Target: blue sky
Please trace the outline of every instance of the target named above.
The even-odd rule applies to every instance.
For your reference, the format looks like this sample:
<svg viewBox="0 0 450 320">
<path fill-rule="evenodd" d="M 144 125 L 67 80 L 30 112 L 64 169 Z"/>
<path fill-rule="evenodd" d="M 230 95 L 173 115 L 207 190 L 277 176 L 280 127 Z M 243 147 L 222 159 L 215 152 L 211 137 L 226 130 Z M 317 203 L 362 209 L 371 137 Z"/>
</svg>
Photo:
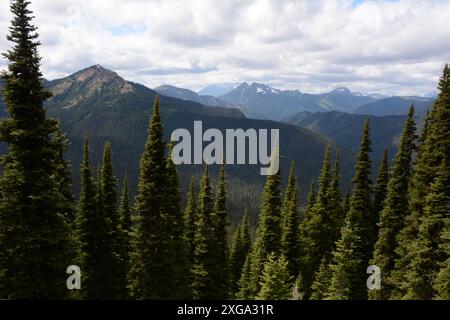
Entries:
<svg viewBox="0 0 450 320">
<path fill-rule="evenodd" d="M 35 12 L 41 43 L 42 66 L 45 76 L 50 79 L 66 76 L 90 65 L 99 64 L 114 70 L 127 79 L 153 87 L 163 84 L 170 84 L 197 90 L 210 84 L 249 82 L 261 82 L 285 89 L 298 89 L 304 92 L 322 92 L 345 86 L 355 91 L 387 94 L 424 95 L 435 92 L 438 79 L 446 62 L 450 62 L 450 29 L 447 24 L 450 13 L 450 0 L 247 0 L 148 0 L 67 1 L 51 0 L 32 0 L 32 8 Z M 7 1 L 0 1 L 0 51 L 4 52 L 10 45 L 5 39 L 10 17 Z M 0 69 L 7 63 L 0 57 Z"/>
</svg>

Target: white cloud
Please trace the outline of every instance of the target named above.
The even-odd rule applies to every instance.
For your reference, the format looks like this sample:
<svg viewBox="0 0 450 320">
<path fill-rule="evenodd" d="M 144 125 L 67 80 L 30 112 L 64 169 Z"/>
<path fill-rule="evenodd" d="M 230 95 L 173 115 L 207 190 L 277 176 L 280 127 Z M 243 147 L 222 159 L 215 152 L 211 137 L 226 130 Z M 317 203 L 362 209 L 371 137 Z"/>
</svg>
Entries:
<svg viewBox="0 0 450 320">
<path fill-rule="evenodd" d="M 297 88 L 303 91 L 324 91 L 345 85 L 353 90 L 394 94 L 426 94 L 434 90 L 444 64 L 450 61 L 450 29 L 447 24 L 450 13 L 450 1 L 436 0 L 423 1 L 415 0 L 381 1 L 367 0 L 354 7 L 352 0 L 284 0 L 254 0 L 248 1 L 224 0 L 106 0 L 84 1 L 34 0 L 32 5 L 41 37 L 44 75 L 49 79 L 65 76 L 80 69 L 97 63 L 117 71 L 126 78 L 152 87 L 165 83 L 198 89 L 208 84 L 247 81 L 267 82 L 282 88 Z M 7 1 L 0 1 L 0 50 L 4 52 L 10 45 L 5 39 L 10 17 Z M 6 64 L 0 59 L 0 68 Z"/>
</svg>

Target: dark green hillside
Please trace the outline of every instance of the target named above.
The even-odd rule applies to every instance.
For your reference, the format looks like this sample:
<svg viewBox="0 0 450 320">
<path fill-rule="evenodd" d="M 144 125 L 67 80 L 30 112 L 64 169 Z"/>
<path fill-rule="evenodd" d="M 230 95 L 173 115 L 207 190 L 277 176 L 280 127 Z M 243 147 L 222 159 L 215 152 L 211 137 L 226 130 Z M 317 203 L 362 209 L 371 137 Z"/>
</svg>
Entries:
<svg viewBox="0 0 450 320">
<path fill-rule="evenodd" d="M 333 112 L 316 113 L 304 112 L 299 113 L 294 116 L 284 119 L 286 123 L 294 124 L 300 127 L 308 129 L 314 132 L 322 134 L 332 139 L 340 146 L 353 150 L 357 150 L 360 142 L 359 132 L 361 132 L 367 117 L 370 119 L 371 130 L 373 139 L 373 153 L 375 158 L 380 158 L 385 148 L 389 148 L 389 155 L 391 159 L 394 156 L 397 149 L 400 137 L 402 133 L 404 121 L 406 120 L 406 116 L 401 115 L 395 116 L 385 116 L 381 117 L 351 114 L 333 111 Z M 417 121 L 421 124 L 420 117 Z"/>
<path fill-rule="evenodd" d="M 66 78 L 47 82 L 47 86 L 54 96 L 45 103 L 50 115 L 59 118 L 62 124 L 62 130 L 67 133 L 70 143 L 67 157 L 71 160 L 74 171 L 75 191 L 78 191 L 78 176 L 79 165 L 82 159 L 82 144 L 84 135 L 88 133 L 92 155 L 91 162 L 95 168 L 100 162 L 105 141 L 111 141 L 113 161 L 119 180 L 128 172 L 131 194 L 135 192 L 139 161 L 147 135 L 147 128 L 156 92 L 144 86 L 126 81 L 113 72 L 99 66 L 95 66 L 76 73 Z M 291 125 L 268 121 L 246 119 L 239 110 L 216 107 L 207 107 L 193 102 L 161 96 L 160 102 L 166 140 L 172 131 L 178 128 L 185 128 L 192 131 L 194 121 L 199 120 L 203 121 L 203 130 L 216 127 L 225 133 L 225 129 L 269 129 L 280 128 L 280 134 L 283 175 L 287 175 L 290 161 L 294 158 L 298 166 L 301 198 L 301 202 L 305 201 L 307 191 L 312 180 L 319 171 L 327 141 L 323 137 L 308 130 Z M 245 205 L 249 207 L 254 214 L 259 204 L 260 192 L 265 177 L 259 175 L 260 166 L 231 165 L 226 167 L 229 183 L 230 210 L 234 213 L 242 213 Z M 189 165 L 180 167 L 182 185 L 186 186 L 191 175 L 201 175 L 202 166 Z M 342 154 L 342 162 L 344 183 L 351 174 L 353 156 L 344 150 Z M 212 177 L 215 178 L 218 168 L 211 167 Z"/>
</svg>

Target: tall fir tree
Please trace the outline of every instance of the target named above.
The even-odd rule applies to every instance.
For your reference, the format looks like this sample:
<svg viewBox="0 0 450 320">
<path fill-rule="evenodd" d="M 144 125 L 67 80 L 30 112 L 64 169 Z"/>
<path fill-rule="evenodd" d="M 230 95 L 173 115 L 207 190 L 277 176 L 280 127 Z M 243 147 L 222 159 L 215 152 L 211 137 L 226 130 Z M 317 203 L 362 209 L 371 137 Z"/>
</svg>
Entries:
<svg viewBox="0 0 450 320">
<path fill-rule="evenodd" d="M 332 218 L 330 214 L 330 204 L 328 191 L 330 187 L 331 177 L 331 148 L 328 144 L 325 154 L 322 170 L 318 180 L 319 187 L 316 201 L 314 205 L 305 217 L 301 225 L 300 236 L 301 241 L 300 245 L 301 249 L 301 267 L 303 279 L 305 298 L 308 299 L 311 293 L 311 287 L 316 270 L 319 268 L 322 257 L 331 254 L 335 239 L 332 238 L 331 230 Z"/>
<path fill-rule="evenodd" d="M 298 209 L 298 194 L 297 179 L 295 171 L 295 163 L 292 161 L 285 196 L 282 214 L 282 219 L 283 223 L 282 228 L 281 247 L 281 251 L 288 263 L 289 274 L 294 278 L 299 274 L 299 241 L 300 237 L 299 233 L 300 217 Z"/>
<path fill-rule="evenodd" d="M 279 253 L 281 242 L 281 204 L 280 181 L 280 171 L 275 174 L 269 175 L 266 181 L 263 194 L 258 227 L 256 234 L 255 241 L 251 254 L 251 268 L 250 279 L 247 284 L 248 288 L 244 289 L 251 294 L 246 298 L 255 298 L 260 290 L 260 278 L 264 264 L 269 254 L 274 253 Z"/>
<path fill-rule="evenodd" d="M 257 298 L 259 300 L 286 300 L 291 298 L 292 281 L 292 277 L 289 273 L 288 266 L 288 262 L 284 256 L 285 255 L 277 256 L 273 251 L 268 257 L 266 262 L 265 262 L 261 277 L 261 288 Z"/>
<path fill-rule="evenodd" d="M 323 257 L 319 268 L 314 277 L 314 281 L 311 288 L 311 295 L 310 300 L 322 300 L 326 299 L 327 295 L 328 295 L 331 284 L 331 279 L 332 275 L 330 262 L 324 257 Z"/>
<path fill-rule="evenodd" d="M 377 175 L 373 189 L 373 203 L 372 210 L 373 212 L 371 216 L 372 221 L 370 222 L 372 226 L 376 226 L 371 229 L 372 233 L 373 234 L 367 235 L 366 241 L 370 241 L 374 245 L 378 238 L 378 226 L 380 219 L 380 213 L 384 206 L 384 202 L 386 198 L 387 191 L 387 187 L 389 180 L 388 150 L 385 148 L 383 155 L 378 171 Z"/>
<path fill-rule="evenodd" d="M 111 298 L 119 299 L 127 294 L 126 282 L 127 270 L 120 260 L 120 245 L 121 241 L 119 215 L 117 209 L 117 197 L 116 192 L 117 184 L 117 180 L 115 176 L 111 156 L 111 146 L 110 142 L 106 142 L 104 147 L 102 163 L 100 167 L 98 187 L 101 198 L 98 205 L 102 207 L 98 208 L 105 217 L 105 223 L 107 223 L 106 229 L 108 233 L 106 236 L 105 241 L 109 242 L 111 247 L 110 260 L 109 266 L 107 270 L 112 273 L 109 277 L 111 284 Z"/>
<path fill-rule="evenodd" d="M 130 269 L 130 252 L 132 251 L 131 240 L 132 225 L 132 221 L 129 197 L 128 177 L 125 175 L 122 185 L 122 190 L 120 198 L 118 210 L 119 222 L 119 226 L 118 230 L 119 234 L 119 245 L 117 251 L 120 261 L 120 272 L 119 270 L 121 278 L 120 281 L 120 288 L 125 288 L 121 295 L 121 299 L 127 299 L 129 296 L 129 285 L 128 276 Z"/>
<path fill-rule="evenodd" d="M 343 201 L 342 207 L 343 207 L 344 216 L 346 216 L 350 209 L 351 192 L 351 188 L 350 187 L 347 191 Z"/>
<path fill-rule="evenodd" d="M 230 256 L 230 274 L 231 272 L 230 289 L 231 292 L 234 296 L 236 294 L 239 288 L 239 282 L 246 259 L 250 251 L 251 247 L 251 238 L 249 216 L 248 210 L 246 209 L 243 216 L 242 220 L 239 224 L 236 231 L 232 242 Z"/>
<path fill-rule="evenodd" d="M 214 267 L 211 271 L 211 275 L 213 279 L 214 283 L 213 287 L 216 291 L 212 298 L 217 299 L 228 299 L 230 280 L 228 238 L 228 214 L 226 204 L 227 199 L 225 170 L 224 165 L 222 165 L 219 176 L 212 219 L 213 227 L 213 242 L 212 251 L 209 255 Z"/>
<path fill-rule="evenodd" d="M 244 265 L 241 272 L 241 275 L 238 282 L 238 291 L 236 295 L 236 298 L 240 300 L 248 300 L 252 298 L 254 298 L 254 294 L 251 290 L 249 283 L 251 279 L 251 260 L 252 256 L 250 251 L 246 257 Z"/>
<path fill-rule="evenodd" d="M 11 0 L 10 8 L 13 15 L 7 38 L 14 46 L 3 55 L 7 60 L 9 70 L 2 72 L 1 77 L 4 81 L 3 96 L 9 117 L 0 121 L 0 140 L 8 145 L 7 154 L 1 157 L 2 173 L 0 180 L 0 298 L 11 299 L 63 299 L 67 297 L 66 276 L 66 269 L 72 262 L 70 230 L 65 217 L 66 197 L 59 188 L 61 183 L 59 174 L 60 164 L 55 141 L 53 135 L 57 133 L 57 121 L 46 118 L 46 112 L 43 106 L 44 101 L 52 95 L 42 87 L 42 75 L 40 71 L 40 57 L 38 53 L 39 40 L 36 27 L 32 25 L 33 15 L 29 8 L 30 2 L 25 0 Z"/>
<path fill-rule="evenodd" d="M 76 225 L 76 236 L 79 246 L 78 263 L 83 273 L 81 293 L 82 298 L 91 300 L 96 299 L 117 299 L 117 289 L 114 270 L 116 266 L 114 252 L 114 245 L 111 240 L 111 223 L 100 204 L 104 197 L 98 195 L 102 189 L 95 183 L 89 161 L 89 147 L 88 138 L 85 136 L 83 151 L 83 161 L 80 168 L 81 182 L 81 187 Z"/>
<path fill-rule="evenodd" d="M 178 253 L 174 249 L 172 217 L 167 211 L 167 196 L 166 192 L 167 174 L 165 152 L 165 144 L 163 140 L 163 127 L 160 114 L 159 98 L 155 97 L 153 111 L 148 130 L 148 139 L 145 145 L 143 154 L 140 161 L 140 170 L 138 188 L 135 204 L 136 221 L 133 233 L 133 243 L 132 266 L 130 273 L 131 286 L 133 297 L 137 299 L 171 299 L 176 294 L 173 281 L 176 267 L 174 262 Z"/>
<path fill-rule="evenodd" d="M 192 264 L 193 260 L 194 252 L 194 246 L 195 226 L 197 206 L 196 205 L 197 203 L 195 185 L 195 177 L 192 175 L 191 179 L 187 197 L 187 202 L 185 210 L 183 215 L 184 227 L 183 235 L 187 253 L 188 263 Z"/>
<path fill-rule="evenodd" d="M 406 295 L 402 298 L 409 299 L 417 299 L 424 300 L 443 296 L 449 293 L 441 292 L 442 288 L 448 287 L 448 278 L 446 284 L 441 282 L 439 286 L 436 285 L 437 281 L 441 281 L 438 276 L 441 268 L 450 257 L 450 253 L 447 249 L 448 243 L 444 235 L 445 230 L 445 226 L 450 218 L 449 214 L 450 202 L 450 171 L 446 159 L 444 159 L 438 172 L 435 180 L 430 187 L 430 192 L 425 198 L 424 215 L 421 219 L 418 235 L 418 239 L 412 243 L 411 247 L 413 254 L 410 266 L 406 273 Z M 438 287 L 439 291 L 435 290 Z"/>
<path fill-rule="evenodd" d="M 339 238 L 341 229 L 343 225 L 345 218 L 345 214 L 343 210 L 342 203 L 342 196 L 340 188 L 340 159 L 338 151 L 336 155 L 335 165 L 331 181 L 330 186 L 327 192 L 327 196 L 329 203 L 330 210 L 329 215 L 329 235 L 333 241 L 334 244 Z"/>
<path fill-rule="evenodd" d="M 349 233 L 355 234 L 348 239 L 358 241 L 352 245 L 354 258 L 357 263 L 355 270 L 351 278 L 351 284 L 350 291 L 342 294 L 343 297 L 348 297 L 352 299 L 367 299 L 366 274 L 366 269 L 371 258 L 373 250 L 373 243 L 366 236 L 371 235 L 376 227 L 373 223 L 373 213 L 371 199 L 371 163 L 369 155 L 371 151 L 370 128 L 368 119 L 364 127 L 360 149 L 357 158 L 357 163 L 355 169 L 355 174 L 353 180 L 353 189 L 350 204 L 350 209 L 347 216 Z M 345 234 L 341 234 L 341 241 L 345 241 L 342 238 Z"/>
<path fill-rule="evenodd" d="M 169 142 L 168 149 L 168 156 L 166 160 L 166 181 L 164 195 L 165 193 L 165 206 L 164 211 L 167 216 L 168 222 L 168 233 L 172 242 L 170 247 L 173 252 L 170 253 L 168 258 L 172 260 L 172 283 L 170 286 L 172 291 L 171 298 L 176 299 L 191 298 L 191 291 L 188 286 L 190 281 L 189 275 L 190 267 L 188 263 L 188 259 L 186 247 L 183 236 L 184 228 L 183 213 L 181 209 L 181 188 L 179 182 L 178 171 L 176 166 L 172 160 L 171 154 L 173 145 Z"/>
<path fill-rule="evenodd" d="M 57 167 L 58 187 L 63 197 L 63 201 L 60 202 L 61 206 L 61 211 L 66 218 L 66 220 L 70 227 L 71 231 L 73 231 L 76 215 L 76 207 L 75 198 L 72 192 L 72 175 L 71 166 L 70 162 L 65 159 L 64 155 L 67 150 L 69 146 L 69 142 L 65 134 L 63 134 L 60 127 L 59 121 L 57 125 L 57 130 L 54 135 L 54 139 L 56 150 L 57 156 Z"/>
<path fill-rule="evenodd" d="M 310 190 L 309 190 L 307 202 L 302 215 L 301 217 L 300 230 L 303 226 L 303 222 L 305 219 L 309 219 L 310 213 L 315 204 L 316 200 L 316 188 L 314 180 L 311 183 Z"/>
<path fill-rule="evenodd" d="M 379 266 L 383 274 L 383 283 L 380 290 L 369 290 L 369 299 L 389 299 L 392 293 L 393 285 L 391 277 L 391 273 L 394 268 L 394 264 L 398 257 L 395 251 L 397 247 L 397 242 L 396 237 L 403 227 L 405 218 L 409 214 L 408 205 L 408 188 L 412 166 L 412 156 L 415 149 L 416 138 L 416 131 L 414 119 L 414 108 L 411 106 L 404 128 L 398 151 L 394 159 L 394 163 L 391 172 L 391 177 L 387 187 L 387 192 L 383 208 L 380 215 L 378 239 L 375 245 L 372 264 Z M 377 199 L 375 196 L 375 205 L 377 205 Z"/>
<path fill-rule="evenodd" d="M 191 267 L 192 291 L 193 298 L 197 300 L 214 299 L 216 292 L 215 284 L 212 271 L 215 267 L 210 255 L 213 249 L 214 244 L 213 229 L 213 223 L 212 214 L 214 205 L 208 170 L 206 165 L 203 176 L 202 176 L 200 189 L 198 197 L 198 204 L 196 218 L 196 227 L 194 239 L 194 256 L 193 263 Z"/>
<path fill-rule="evenodd" d="M 439 94 L 427 118 L 420 141 L 420 145 L 411 180 L 409 191 L 409 202 L 410 214 L 406 217 L 405 226 L 399 234 L 397 253 L 400 258 L 396 261 L 393 276 L 396 287 L 393 294 L 394 298 L 429 298 L 433 291 L 431 283 L 418 284 L 418 279 L 414 279 L 411 275 L 420 263 L 421 246 L 418 242 L 422 241 L 419 236 L 420 230 L 426 228 L 422 223 L 427 223 L 429 217 L 425 210 L 426 197 L 430 194 L 432 186 L 441 170 L 450 170 L 448 159 L 450 150 L 450 68 L 446 64 L 438 86 Z M 443 159 L 445 161 L 447 168 L 441 168 Z M 434 270 L 429 270 L 429 273 L 434 273 Z M 427 275 L 422 275 L 424 281 Z M 407 269 L 411 272 L 403 272 Z"/>
<path fill-rule="evenodd" d="M 361 257 L 359 247 L 361 240 L 356 233 L 351 227 L 350 221 L 346 221 L 341 232 L 341 237 L 336 245 L 336 249 L 333 253 L 332 260 L 330 267 L 331 275 L 330 285 L 327 293 L 324 294 L 324 298 L 330 300 L 345 300 L 358 299 L 359 297 L 355 295 L 355 283 L 354 278 L 357 277 L 360 270 Z M 356 283 L 356 287 L 361 284 Z"/>
</svg>

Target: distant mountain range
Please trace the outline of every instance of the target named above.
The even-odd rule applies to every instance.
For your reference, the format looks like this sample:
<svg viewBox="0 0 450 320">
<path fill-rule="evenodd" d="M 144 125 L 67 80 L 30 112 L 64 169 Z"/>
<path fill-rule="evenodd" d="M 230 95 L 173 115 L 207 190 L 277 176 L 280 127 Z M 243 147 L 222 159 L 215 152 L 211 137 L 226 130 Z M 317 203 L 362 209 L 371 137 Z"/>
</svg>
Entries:
<svg viewBox="0 0 450 320">
<path fill-rule="evenodd" d="M 184 100 L 193 101 L 204 105 L 211 106 L 234 107 L 234 105 L 225 101 L 210 95 L 201 95 L 191 90 L 177 87 L 169 85 L 163 85 L 153 89 L 162 95 L 163 95 Z"/>
<path fill-rule="evenodd" d="M 423 115 L 431 108 L 436 98 L 414 97 L 399 97 L 395 96 L 375 101 L 359 107 L 353 113 L 360 114 L 366 114 L 378 116 L 393 115 L 403 115 L 407 114 L 409 109 L 413 103 L 416 109 L 416 113 Z"/>
<path fill-rule="evenodd" d="M 389 148 L 389 157 L 392 158 L 396 153 L 406 117 L 405 115 L 383 116 L 382 117 L 344 113 L 335 111 L 330 112 L 317 113 L 305 112 L 301 112 L 284 120 L 284 122 L 296 125 L 326 136 L 333 140 L 339 145 L 357 152 L 360 145 L 360 137 L 359 133 L 362 131 L 366 119 L 369 118 L 371 130 L 373 156 L 380 159 L 385 148 Z M 417 115 L 416 120 L 418 127 L 422 126 L 423 116 Z"/>
<path fill-rule="evenodd" d="M 130 180 L 130 190 L 136 191 L 139 163 L 147 135 L 147 129 L 152 109 L 153 102 L 157 92 L 142 85 L 124 80 L 116 73 L 97 65 L 80 71 L 65 78 L 51 81 L 45 81 L 45 86 L 53 93 L 53 97 L 48 100 L 45 105 L 50 116 L 59 118 L 70 141 L 70 147 L 66 156 L 72 161 L 76 188 L 79 184 L 78 171 L 82 155 L 82 138 L 87 134 L 90 140 L 92 166 L 97 167 L 101 160 L 102 151 L 105 141 L 112 141 L 113 161 L 119 180 L 128 172 Z M 198 103 L 160 95 L 160 103 L 166 138 L 176 128 L 185 128 L 192 132 L 194 120 L 202 120 L 204 129 L 217 128 L 223 132 L 227 129 L 240 128 L 245 129 L 272 129 L 276 128 L 280 130 L 281 168 L 285 180 L 290 161 L 295 160 L 298 167 L 302 203 L 304 201 L 311 181 L 317 177 L 328 139 L 309 130 L 292 125 L 270 121 L 247 119 L 238 109 L 205 106 Z M 259 166 L 237 165 L 226 165 L 227 175 L 230 182 L 230 208 L 235 215 L 241 214 L 245 206 L 249 206 L 253 213 L 257 213 L 262 185 L 265 178 L 259 175 Z M 342 165 L 343 187 L 348 183 L 353 170 L 354 154 L 342 148 Z M 191 175 L 201 175 L 202 166 L 180 166 L 180 174 L 183 185 L 187 184 Z M 217 166 L 213 166 L 211 170 L 213 176 L 218 172 Z M 333 143 L 334 149 L 338 147 Z"/>
<path fill-rule="evenodd" d="M 390 115 L 405 115 L 412 104 L 416 105 L 417 114 L 425 114 L 434 102 L 434 98 L 416 97 L 385 96 L 380 94 L 365 94 L 353 92 L 346 88 L 339 88 L 327 93 L 319 94 L 312 94 L 304 93 L 298 90 L 281 90 L 259 83 L 242 83 L 223 95 L 216 97 L 200 95 L 190 90 L 165 85 L 157 88 L 158 92 L 165 95 L 198 102 L 203 104 L 217 106 L 236 107 L 243 111 L 247 117 L 258 119 L 266 119 L 279 121 L 303 111 L 316 112 L 337 111 L 349 113 L 373 115 L 379 116 Z"/>
<path fill-rule="evenodd" d="M 207 95 L 211 96 L 218 97 L 227 93 L 234 89 L 238 84 L 212 84 L 214 85 L 209 85 L 199 91 L 198 94 L 203 95 Z"/>
</svg>

